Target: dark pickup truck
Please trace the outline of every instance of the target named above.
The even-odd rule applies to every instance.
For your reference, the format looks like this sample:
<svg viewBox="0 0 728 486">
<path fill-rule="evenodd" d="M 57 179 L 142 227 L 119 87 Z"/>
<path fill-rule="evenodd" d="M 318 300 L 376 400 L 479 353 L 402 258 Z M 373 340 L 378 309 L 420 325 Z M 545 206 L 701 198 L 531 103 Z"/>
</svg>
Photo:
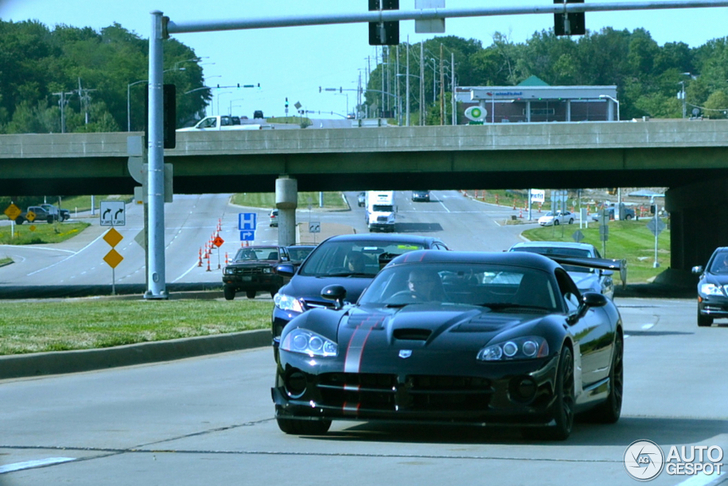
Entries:
<svg viewBox="0 0 728 486">
<path fill-rule="evenodd" d="M 58 210 L 54 205 L 46 204 L 37 206 L 31 206 L 27 208 L 27 211 L 21 213 L 15 220 L 16 224 L 22 224 L 26 221 L 37 222 L 43 221 L 48 223 L 61 222 L 71 217 L 69 210 Z M 33 213 L 33 218 L 29 217 L 29 213 Z"/>
<path fill-rule="evenodd" d="M 268 291 L 272 298 L 278 290 L 289 280 L 276 272 L 276 267 L 281 263 L 291 261 L 286 247 L 269 245 L 242 247 L 230 263 L 225 266 L 223 270 L 222 281 L 224 285 L 224 296 L 226 300 L 233 300 L 237 291 L 245 291 L 248 298 L 254 299 L 258 291 Z"/>
</svg>

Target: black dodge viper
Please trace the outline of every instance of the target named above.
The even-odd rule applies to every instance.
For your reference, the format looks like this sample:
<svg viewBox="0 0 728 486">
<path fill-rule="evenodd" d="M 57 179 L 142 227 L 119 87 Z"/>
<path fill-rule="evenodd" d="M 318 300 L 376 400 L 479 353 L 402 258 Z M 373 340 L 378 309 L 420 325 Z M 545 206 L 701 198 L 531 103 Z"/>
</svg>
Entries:
<svg viewBox="0 0 728 486">
<path fill-rule="evenodd" d="M 376 277 L 354 305 L 343 305 L 347 290 L 338 284 L 323 288 L 322 296 L 336 303 L 335 309 L 312 309 L 289 322 L 274 345 L 280 348 L 273 397 L 278 427 L 287 434 L 326 434 L 333 420 L 394 421 L 426 423 L 518 426 L 526 438 L 564 440 L 570 435 L 576 414 L 583 414 L 600 423 L 615 423 L 621 415 L 623 385 L 623 332 L 620 314 L 612 301 L 597 293 L 581 293 L 559 262 L 534 253 L 445 252 L 413 251 L 393 259 Z M 619 260 L 569 258 L 567 264 L 619 270 Z"/>
</svg>

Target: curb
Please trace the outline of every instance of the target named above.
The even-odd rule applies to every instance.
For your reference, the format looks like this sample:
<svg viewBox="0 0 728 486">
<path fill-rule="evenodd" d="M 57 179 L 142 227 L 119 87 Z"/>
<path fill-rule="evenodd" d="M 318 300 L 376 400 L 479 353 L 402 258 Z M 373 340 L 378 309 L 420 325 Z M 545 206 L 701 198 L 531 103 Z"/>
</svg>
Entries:
<svg viewBox="0 0 728 486">
<path fill-rule="evenodd" d="M 100 349 L 38 353 L 21 355 L 0 356 L 0 379 L 19 378 L 79 372 L 166 361 L 268 346 L 272 343 L 271 330 L 255 330 L 236 333 L 165 341 L 151 342 Z"/>
</svg>

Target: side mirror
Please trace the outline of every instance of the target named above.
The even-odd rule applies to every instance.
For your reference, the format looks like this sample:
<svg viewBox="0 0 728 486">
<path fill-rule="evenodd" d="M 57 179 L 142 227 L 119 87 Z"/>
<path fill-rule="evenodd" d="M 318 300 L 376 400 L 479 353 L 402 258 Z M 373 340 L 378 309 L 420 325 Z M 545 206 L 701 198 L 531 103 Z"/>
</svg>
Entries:
<svg viewBox="0 0 728 486">
<path fill-rule="evenodd" d="M 569 325 L 573 325 L 586 314 L 589 308 L 596 307 L 601 307 L 607 305 L 608 299 L 603 294 L 594 292 L 585 292 L 582 296 L 581 303 L 578 308 L 574 313 L 570 314 L 567 321 Z"/>
<path fill-rule="evenodd" d="M 339 285 L 330 285 L 323 288 L 321 292 L 321 297 L 327 300 L 331 300 L 335 301 L 337 310 L 343 308 L 343 301 L 346 296 L 346 290 L 343 286 Z"/>
<path fill-rule="evenodd" d="M 289 263 L 283 263 L 276 266 L 276 272 L 281 275 L 285 277 L 291 277 L 294 275 L 295 271 L 296 270 L 294 265 Z"/>
<path fill-rule="evenodd" d="M 693 266 L 691 270 L 693 274 L 697 274 L 698 275 L 703 273 L 703 266 Z"/>
</svg>

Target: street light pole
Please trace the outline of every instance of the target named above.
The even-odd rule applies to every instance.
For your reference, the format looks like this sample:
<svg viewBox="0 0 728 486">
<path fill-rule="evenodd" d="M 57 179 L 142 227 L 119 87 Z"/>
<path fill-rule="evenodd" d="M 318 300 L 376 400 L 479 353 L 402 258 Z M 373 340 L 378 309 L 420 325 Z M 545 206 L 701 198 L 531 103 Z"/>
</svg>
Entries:
<svg viewBox="0 0 728 486">
<path fill-rule="evenodd" d="M 130 116 L 130 90 L 131 86 L 141 83 L 147 83 L 147 79 L 143 79 L 145 80 L 141 80 L 128 84 L 127 91 L 127 131 L 130 132 L 131 121 Z"/>
<path fill-rule="evenodd" d="M 686 101 L 685 82 L 686 81 L 682 80 L 678 83 L 681 84 L 681 88 L 682 108 L 682 119 L 686 118 Z M 689 72 L 684 72 L 680 74 L 683 75 L 689 76 L 692 74 Z"/>
</svg>

